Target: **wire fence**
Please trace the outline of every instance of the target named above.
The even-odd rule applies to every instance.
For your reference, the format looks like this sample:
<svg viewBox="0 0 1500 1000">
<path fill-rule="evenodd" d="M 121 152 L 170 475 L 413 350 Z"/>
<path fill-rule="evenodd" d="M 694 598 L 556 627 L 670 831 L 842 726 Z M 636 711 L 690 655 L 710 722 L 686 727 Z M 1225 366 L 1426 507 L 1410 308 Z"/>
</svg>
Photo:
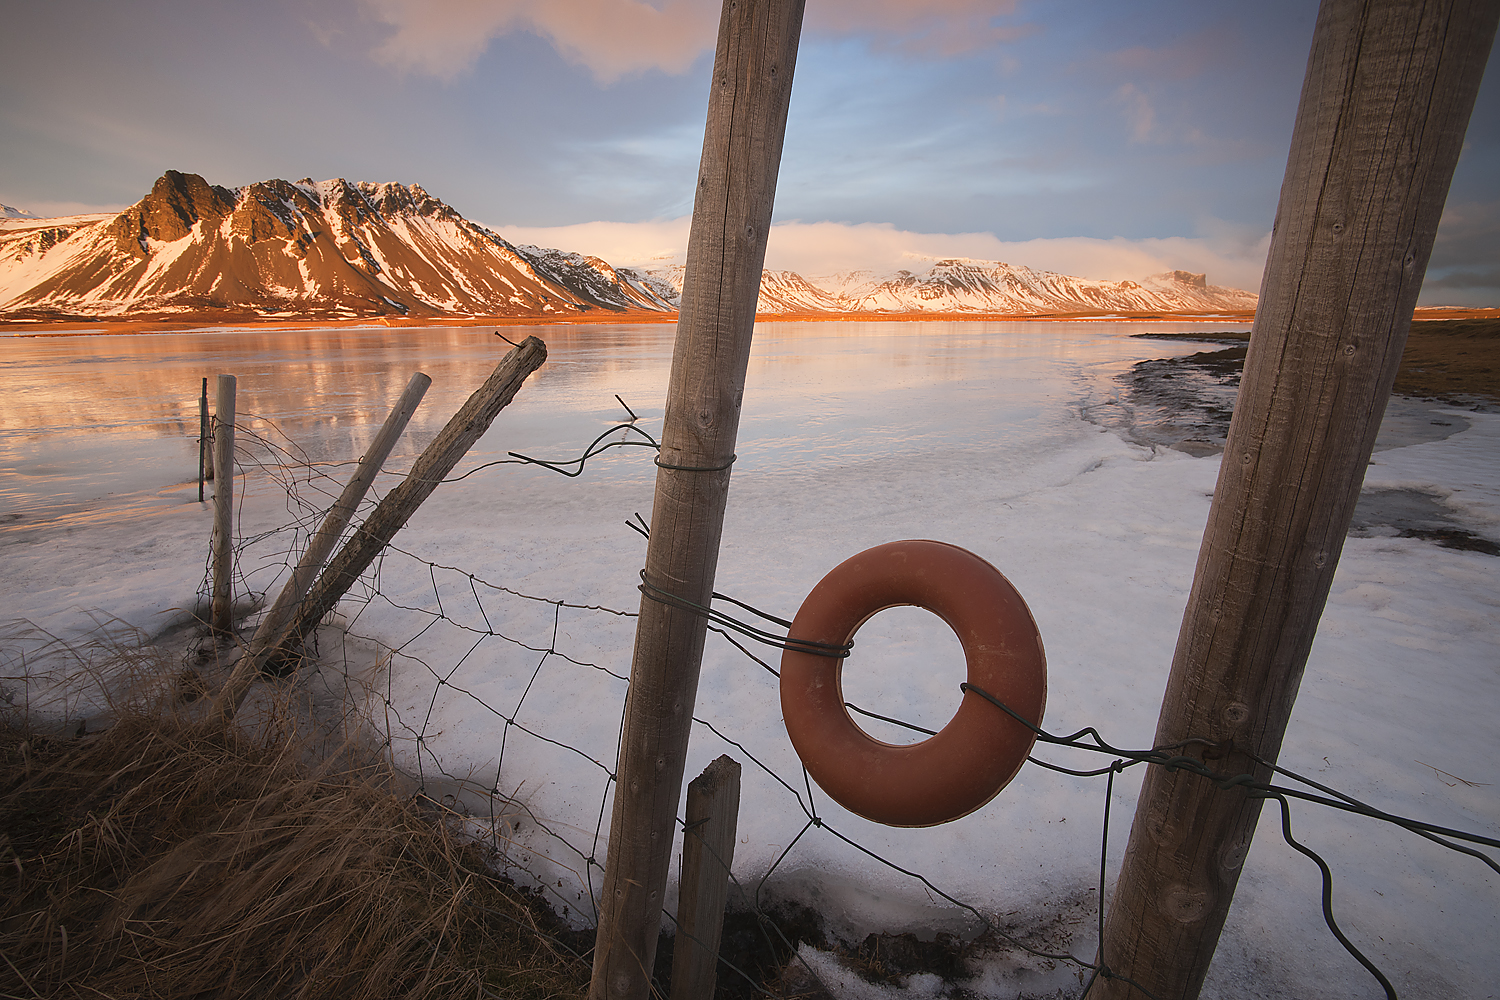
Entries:
<svg viewBox="0 0 1500 1000">
<path fill-rule="evenodd" d="M 489 847 L 496 867 L 543 892 L 563 918 L 590 928 L 595 924 L 636 612 L 524 590 L 393 543 L 339 605 L 328 626 L 309 636 L 295 684 L 324 692 L 348 720 L 356 715 L 390 759 L 452 821 Z M 1092 726 L 1058 737 L 1029 723 L 987 692 L 963 685 L 1036 732 L 1038 747 L 1111 758 L 1103 767 L 1074 767 L 1033 754 L 1028 761 L 1077 780 L 1097 780 L 1103 795 L 1094 923 L 1102 942 L 1108 883 L 1110 809 L 1117 775 L 1141 765 L 1188 771 L 1231 795 L 1275 800 L 1284 841 L 1318 867 L 1322 909 L 1329 932 L 1394 997 L 1391 981 L 1347 936 L 1338 923 L 1334 878 L 1326 861 L 1292 834 L 1292 801 L 1325 807 L 1408 831 L 1500 872 L 1493 854 L 1500 840 L 1391 814 L 1259 758 L 1260 767 L 1292 784 L 1216 772 L 1205 765 L 1207 740 L 1136 750 L 1114 747 Z M 734 719 L 696 716 L 697 741 L 720 747 L 757 769 L 801 827 L 764 871 L 732 873 L 735 909 L 749 914 L 769 951 L 795 960 L 801 942 L 785 931 L 771 879 L 807 837 L 835 840 L 972 918 L 966 953 L 1018 951 L 1048 967 L 1076 968 L 1081 998 L 1103 979 L 1117 978 L 1152 996 L 1106 955 L 1079 955 L 1043 946 L 1024 928 L 1008 927 L 957 887 L 885 856 L 827 820 L 808 774 L 778 770 L 763 749 L 739 734 Z M 343 484 L 339 463 L 316 464 L 267 417 L 244 413 L 236 427 L 238 463 L 285 495 L 286 519 L 236 536 L 236 593 L 270 594 L 288 573 Z M 716 609 L 695 606 L 712 634 L 746 666 L 745 684 L 765 684 L 761 696 L 774 702 L 779 672 L 754 646 L 784 647 L 785 636 Z M 591 458 L 620 445 L 654 449 L 657 441 L 631 417 L 593 440 L 576 460 L 543 460 L 513 453 L 503 461 L 577 477 Z M 764 970 L 744 969 L 725 956 L 720 973 L 752 992 L 776 996 Z M 579 775 L 562 791 L 536 787 L 561 758 Z M 464 737 L 499 730 L 497 752 L 476 756 Z M 927 735 L 934 731 L 848 703 L 849 711 Z M 785 620 L 718 593 L 714 597 L 784 627 Z M 447 481 L 473 489 L 486 463 Z M 644 536 L 650 527 L 637 513 L 626 525 Z M 588 951 L 554 940 L 586 963 Z M 206 598 L 211 574 L 206 563 L 200 598 Z M 240 490 L 240 521 L 244 524 L 247 491 Z"/>
<path fill-rule="evenodd" d="M 375 691 L 384 747 L 409 768 L 423 793 L 437 789 L 452 809 L 470 819 L 474 835 L 487 839 L 499 864 L 528 873 L 566 915 L 575 910 L 590 923 L 597 921 L 597 889 L 620 731 L 629 683 L 623 655 L 630 647 L 635 611 L 530 594 L 391 544 L 358 594 L 347 596 L 341 606 L 343 635 L 381 650 L 383 689 Z M 1333 875 L 1324 859 L 1293 836 L 1291 800 L 1296 799 L 1399 827 L 1500 872 L 1500 864 L 1478 848 L 1500 849 L 1500 840 L 1385 812 L 1302 775 L 1254 757 L 1260 766 L 1296 786 L 1258 780 L 1253 774 L 1221 774 L 1204 765 L 1213 743 L 1196 738 L 1176 745 L 1137 750 L 1112 747 L 1093 726 L 1060 738 L 1031 724 L 987 692 L 962 684 L 1034 731 L 1040 745 L 1114 758 L 1107 766 L 1081 769 L 1031 756 L 1029 762 L 1077 778 L 1104 779 L 1096 917 L 1102 942 L 1108 867 L 1109 814 L 1115 775 L 1141 764 L 1194 773 L 1226 793 L 1276 801 L 1283 840 L 1319 868 L 1322 912 L 1330 933 L 1378 982 L 1389 998 L 1397 995 L 1388 977 L 1345 935 L 1335 916 Z M 1120 978 L 1147 996 L 1153 995 L 1100 955 L 1089 958 L 1033 947 L 1005 930 L 957 890 L 896 862 L 838 830 L 821 815 L 808 773 L 780 774 L 743 742 L 726 733 L 725 720 L 694 717 L 704 736 L 719 742 L 770 778 L 803 820 L 801 828 L 766 870 L 748 886 L 735 879 L 740 905 L 756 915 L 766 935 L 782 934 L 766 908 L 767 882 L 806 836 L 830 836 L 967 913 L 983 928 L 975 940 L 1005 944 L 1045 961 L 1071 964 L 1084 973 L 1082 997 L 1101 979 Z M 259 573 L 280 557 L 278 571 L 291 565 L 301 542 L 341 485 L 331 471 L 291 462 L 299 450 L 258 435 L 252 439 L 284 462 L 259 464 L 282 482 L 294 521 L 241 542 L 259 548 Z M 589 826 L 564 823 L 531 807 L 525 794 L 525 762 L 514 761 L 520 746 L 569 755 L 595 773 L 599 798 Z M 454 701 L 463 702 L 502 730 L 493 768 L 458 767 L 440 751 L 437 726 L 454 715 Z M 515 453 L 448 480 L 457 483 L 497 464 L 519 462 L 578 478 L 590 459 L 615 446 L 657 448 L 656 439 L 637 424 L 637 415 L 620 399 L 630 418 L 599 435 L 573 460 L 543 460 Z M 750 648 L 755 643 L 786 649 L 786 638 L 711 607 L 689 606 L 708 620 L 708 628 L 772 684 L 780 673 Z M 544 690 L 580 693 L 586 688 L 589 702 L 611 706 L 608 740 L 578 741 L 558 730 L 558 705 L 538 705 Z M 466 664 L 508 662 L 521 683 L 513 701 L 492 705 L 466 681 Z M 361 618 L 379 605 L 411 616 L 416 627 L 403 642 L 391 643 L 388 631 L 361 632 Z M 468 651 L 451 663 L 435 664 L 420 654 L 419 641 L 439 626 L 465 642 Z M 564 640 L 582 619 L 604 634 L 580 650 Z M 426 700 L 397 697 L 394 677 L 421 677 Z M 935 732 L 846 702 L 849 711 L 929 736 Z M 790 622 L 724 595 L 713 596 L 785 629 Z M 545 871 L 566 870 L 585 891 L 570 897 Z M 690 604 L 652 588 L 643 578 L 640 590 L 650 599 Z M 389 593 L 380 583 L 389 574 L 408 581 L 400 594 Z M 339 669 L 345 682 L 353 671 L 346 640 Z M 732 966 L 725 971 L 764 991 L 754 976 Z M 649 526 L 638 513 L 625 526 L 649 536 Z M 293 540 L 280 548 L 263 543 L 289 534 Z M 416 590 L 409 581 L 425 576 L 428 587 Z M 781 937 L 780 946 L 793 953 L 797 943 Z"/>
</svg>

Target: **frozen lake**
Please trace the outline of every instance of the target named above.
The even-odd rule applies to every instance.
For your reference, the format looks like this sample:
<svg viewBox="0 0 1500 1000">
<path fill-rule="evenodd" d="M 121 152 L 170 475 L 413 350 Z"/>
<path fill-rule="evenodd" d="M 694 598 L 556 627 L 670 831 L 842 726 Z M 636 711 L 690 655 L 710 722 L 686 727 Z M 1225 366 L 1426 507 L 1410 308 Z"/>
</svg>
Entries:
<svg viewBox="0 0 1500 1000">
<path fill-rule="evenodd" d="M 168 488 L 195 476 L 200 380 L 221 373 L 238 376 L 238 412 L 249 426 L 266 417 L 317 461 L 339 461 L 359 452 L 415 370 L 429 373 L 434 383 L 395 454 L 413 457 L 509 347 L 485 329 L 374 329 L 203 332 L 136 336 L 7 338 L 0 353 L 0 517 L 12 523 L 122 503 L 144 503 L 143 493 Z M 1108 378 L 1136 360 L 1192 351 L 1193 346 L 1129 340 L 1130 333 L 1245 329 L 1243 325 L 1084 323 L 760 324 L 748 376 L 739 472 L 778 464 L 868 460 L 876 455 L 959 448 L 990 450 L 1032 427 L 1073 420 L 1083 402 L 1119 394 Z M 645 418 L 659 418 L 675 327 L 664 325 L 535 328 L 549 345 L 550 359 L 476 451 L 572 446 L 592 430 L 624 416 L 615 393 Z M 532 330 L 508 327 L 506 334 L 516 340 Z"/>
<path fill-rule="evenodd" d="M 1136 362 L 1210 348 L 1131 338 L 1138 332 L 1208 332 L 1245 327 L 1159 323 L 767 324 L 756 329 L 716 589 L 786 618 L 828 569 L 859 550 L 896 538 L 930 537 L 967 547 L 1002 569 L 1028 601 L 1048 649 L 1047 728 L 1058 733 L 1093 725 L 1121 747 L 1149 745 L 1219 461 L 1143 443 L 1114 412 L 1135 406 L 1118 377 Z M 197 394 L 202 376 L 238 375 L 240 426 L 292 440 L 315 462 L 357 457 L 413 370 L 427 371 L 434 384 L 390 464 L 404 468 L 509 348 L 485 329 L 376 329 L 0 340 L 0 561 L 7 612 L 67 637 L 92 628 L 94 609 L 153 633 L 197 598 L 207 550 L 208 514 L 196 501 Z M 405 764 L 496 787 L 530 811 L 506 817 L 508 842 L 563 904 L 589 919 L 607 791 L 633 634 L 628 617 L 514 599 L 466 577 L 573 604 L 634 611 L 644 541 L 622 523 L 637 512 L 649 520 L 655 470 L 644 447 L 605 453 L 574 481 L 534 467 L 500 465 L 438 490 L 402 533 L 380 570 L 377 599 L 344 609 L 369 643 L 398 648 L 379 698 Z M 1389 810 L 1496 836 L 1500 807 L 1488 770 L 1499 755 L 1500 558 L 1375 531 L 1348 541 L 1288 733 L 1281 763 Z M 746 765 L 735 873 L 749 885 L 777 863 L 768 891 L 821 910 L 830 934 L 855 942 L 872 930 L 973 933 L 973 916 L 823 830 L 808 830 L 801 773 L 781 725 L 775 679 L 717 636 L 710 636 L 699 697 L 690 775 L 724 752 Z M 927 831 L 883 828 L 848 814 L 812 788 L 813 807 L 830 827 L 1018 932 L 1091 959 L 1104 785 L 1028 767 L 987 808 Z M 1297 834 L 1330 860 L 1340 924 L 1407 996 L 1469 997 L 1499 978 L 1500 889 L 1493 871 L 1411 836 L 1311 807 L 1294 809 Z M 518 452 L 565 460 L 624 415 L 618 393 L 654 435 L 660 428 L 672 326 L 504 328 L 512 340 L 536 332 L 551 356 L 456 472 Z M 1321 925 L 1316 868 L 1281 842 L 1270 810 L 1251 852 L 1204 996 L 1367 997 L 1378 988 Z M 1366 487 L 1422 497 L 1479 536 L 1500 538 L 1500 416 L 1405 405 L 1402 430 L 1373 458 Z M 850 700 L 937 729 L 954 710 L 963 673 L 956 642 L 925 613 L 899 608 L 871 620 L 846 676 Z M 996 953 L 969 988 L 988 996 L 1076 994 L 1077 970 Z M 272 479 L 250 474 L 239 516 L 242 538 L 289 522 L 287 498 Z M 1140 778 L 1130 771 L 1116 781 L 1108 858 L 1115 871 Z M 249 589 L 268 589 L 281 563 L 273 538 L 241 560 Z M 836 992 L 863 996 L 878 989 L 814 956 Z M 1077 768 L 1109 763 L 1055 752 L 1039 754 Z M 932 995 L 940 985 L 917 976 L 908 994 Z"/>
</svg>

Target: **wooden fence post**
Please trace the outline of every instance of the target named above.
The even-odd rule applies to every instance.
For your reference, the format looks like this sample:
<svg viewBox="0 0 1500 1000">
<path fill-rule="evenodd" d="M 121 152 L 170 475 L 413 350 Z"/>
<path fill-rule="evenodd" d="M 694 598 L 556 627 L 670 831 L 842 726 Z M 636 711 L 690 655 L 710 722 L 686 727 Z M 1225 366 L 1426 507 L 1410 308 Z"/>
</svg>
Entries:
<svg viewBox="0 0 1500 1000">
<path fill-rule="evenodd" d="M 804 6 L 803 0 L 724 0 L 722 10 L 663 432 L 645 573 L 647 585 L 706 606 L 712 593 L 747 365 Z M 656 601 L 643 591 L 620 754 L 590 993 L 591 1000 L 649 1000 L 663 898 L 670 863 L 706 627 L 700 615 Z"/>
<path fill-rule="evenodd" d="M 232 635 L 232 594 L 233 542 L 232 521 L 236 395 L 236 377 L 222 374 L 217 377 L 217 391 L 214 421 L 214 455 L 215 485 L 212 548 L 211 630 L 218 636 Z"/>
<path fill-rule="evenodd" d="M 280 646 L 300 604 L 365 495 L 432 382 L 426 374 L 417 371 L 413 376 L 359 463 L 354 474 L 330 509 L 277 598 L 258 626 L 246 653 L 237 664 L 225 689 L 221 712 L 232 701 L 235 709 L 271 652 Z"/>
<path fill-rule="evenodd" d="M 1157 729 L 1155 746 L 1175 745 L 1191 736 L 1215 743 L 1183 747 L 1218 772 L 1271 777 L 1250 755 L 1275 761 L 1395 376 L 1443 206 L 1500 13 L 1494 0 L 1324 0 L 1319 12 L 1246 365 Z M 1101 945 L 1100 961 L 1113 972 L 1133 978 L 1163 1000 L 1198 997 L 1250 844 L 1262 802 L 1188 773 L 1154 768 L 1147 773 Z M 1117 979 L 1108 979 L 1100 995 L 1116 1000 L 1143 995 Z"/>
<path fill-rule="evenodd" d="M 680 891 L 671 980 L 671 1000 L 712 1000 L 715 991 L 718 957 L 734 852 L 740 794 L 740 765 L 730 757 L 721 755 L 689 784 L 685 814 Z"/>
<path fill-rule="evenodd" d="M 198 453 L 198 499 L 201 504 L 205 498 L 205 476 L 208 450 L 209 434 L 209 425 L 207 395 L 207 377 L 203 377 L 200 399 L 200 431 Z"/>
<path fill-rule="evenodd" d="M 276 647 L 268 646 L 264 652 L 267 657 L 301 639 L 329 612 L 418 508 L 489 427 L 498 414 L 513 399 L 528 376 L 546 361 L 547 351 L 541 339 L 528 337 L 502 359 L 485 383 L 475 391 L 427 447 L 402 482 L 389 492 L 330 562 L 304 600 L 297 606 L 297 613 Z M 255 676 L 250 672 L 232 692 L 226 687 L 217 706 L 232 715 Z"/>
</svg>

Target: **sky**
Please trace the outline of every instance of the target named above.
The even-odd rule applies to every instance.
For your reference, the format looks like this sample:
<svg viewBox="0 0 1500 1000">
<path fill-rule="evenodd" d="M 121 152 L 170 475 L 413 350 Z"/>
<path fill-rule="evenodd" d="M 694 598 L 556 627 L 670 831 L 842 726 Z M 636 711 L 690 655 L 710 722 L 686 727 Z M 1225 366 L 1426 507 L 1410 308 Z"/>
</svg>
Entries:
<svg viewBox="0 0 1500 1000">
<path fill-rule="evenodd" d="M 518 241 L 593 253 L 621 265 L 684 252 L 720 6 L 711 0 L 267 0 L 254 4 L 186 0 L 57 0 L 10 6 L 0 76 L 0 202 L 41 216 L 122 208 L 138 200 L 167 168 L 196 173 L 227 187 L 276 177 L 416 182 L 466 216 Z M 1258 289 L 1317 8 L 1312 0 L 1149 0 L 1128 4 L 1087 0 L 810 0 L 798 58 L 767 264 L 817 275 L 858 268 L 895 269 L 915 255 L 995 259 L 1099 279 L 1138 278 L 1172 268 L 1206 272 L 1210 283 Z M 1421 304 L 1500 305 L 1500 77 L 1492 54 L 1435 245 Z"/>
</svg>

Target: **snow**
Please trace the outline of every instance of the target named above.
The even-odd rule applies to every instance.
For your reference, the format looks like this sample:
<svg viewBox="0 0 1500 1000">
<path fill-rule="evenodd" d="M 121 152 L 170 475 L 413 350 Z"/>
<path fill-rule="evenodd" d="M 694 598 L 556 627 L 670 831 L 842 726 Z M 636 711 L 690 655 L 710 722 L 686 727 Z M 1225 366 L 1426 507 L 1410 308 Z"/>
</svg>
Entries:
<svg viewBox="0 0 1500 1000">
<path fill-rule="evenodd" d="M 1033 312 L 1051 310 L 1077 311 L 1080 307 L 1148 311 L 1191 311 L 1212 308 L 1253 308 L 1256 297 L 1253 293 L 1220 288 L 1197 289 L 1172 279 L 1171 273 L 1147 279 L 1146 287 L 1133 282 L 1097 281 L 1003 263 L 965 258 L 930 258 L 907 255 L 916 261 L 916 271 L 903 270 L 881 277 L 862 272 L 811 279 L 810 283 L 819 293 L 841 300 L 841 309 L 864 311 L 924 311 Z M 827 308 L 810 301 L 809 308 Z"/>
<path fill-rule="evenodd" d="M 46 251 L 18 260 L 7 261 L 0 269 L 0 308 L 8 306 L 13 299 L 23 295 L 35 285 L 75 261 L 97 252 L 102 244 L 108 241 L 104 234 L 107 223 L 115 216 L 105 216 L 95 220 L 89 217 L 65 220 L 43 220 L 49 222 L 82 222 L 82 227 Z"/>
<path fill-rule="evenodd" d="M 174 241 L 166 242 L 147 237 L 145 241 L 147 245 L 148 260 L 146 268 L 136 282 L 136 289 L 144 289 L 160 283 L 163 276 L 171 269 L 173 264 L 203 239 L 203 222 L 199 220 L 193 223 L 188 233 Z"/>
<path fill-rule="evenodd" d="M 1080 418 L 1090 403 L 1120 391 L 1111 378 L 1134 360 L 1200 350 L 1199 344 L 1128 340 L 1130 331 L 1202 329 L 1178 324 L 837 324 L 760 324 L 751 362 L 716 589 L 785 618 L 838 561 L 873 544 L 904 537 L 935 537 L 973 550 L 1003 570 L 1031 605 L 1050 662 L 1046 729 L 1060 733 L 1093 724 L 1116 746 L 1150 743 L 1219 462 L 1137 445 Z M 637 511 L 649 520 L 654 473 L 647 448 L 609 451 L 573 481 L 533 467 L 502 465 L 436 491 L 395 544 L 454 573 L 391 552 L 380 567 L 380 599 L 359 611 L 352 631 L 401 650 L 384 686 L 403 764 L 498 785 L 585 853 L 605 857 L 596 835 L 626 684 L 632 637 L 630 618 L 522 601 L 470 582 L 465 574 L 546 598 L 634 611 L 644 542 L 621 523 Z M 1390 811 L 1496 837 L 1500 700 L 1500 559 L 1411 538 L 1349 538 L 1293 714 L 1280 763 Z M 687 774 L 726 752 L 745 766 L 735 873 L 750 888 L 790 846 L 764 891 L 817 907 L 832 933 L 854 943 L 870 931 L 973 934 L 974 917 L 807 822 L 801 773 L 780 722 L 776 680 L 716 635 L 709 635 L 695 713 L 745 750 L 697 726 Z M 925 830 L 888 829 L 856 818 L 812 789 L 818 813 L 828 826 L 1013 929 L 1047 929 L 1071 953 L 1091 959 L 1104 783 L 1027 767 L 989 806 L 957 822 Z M 155 484 L 111 480 L 115 495 L 9 521 L 0 490 L 0 596 L 11 613 L 69 638 L 95 627 L 91 609 L 154 633 L 195 601 L 207 547 L 209 513 L 196 503 L 196 487 L 159 472 Z M 1334 907 L 1343 928 L 1408 997 L 1484 997 L 1500 975 L 1500 880 L 1488 868 L 1410 835 L 1315 806 L 1296 805 L 1292 828 L 1334 867 Z M 1323 927 L 1316 869 L 1282 842 L 1273 804 L 1254 841 L 1204 997 L 1367 997 L 1380 991 Z M 538 329 L 552 355 L 455 474 L 514 452 L 565 459 L 620 417 L 616 392 L 657 432 L 673 331 L 652 326 Z M 1366 485 L 1425 492 L 1477 535 L 1500 539 L 1500 414 L 1426 408 L 1455 434 L 1377 452 Z M 872 619 L 848 668 L 851 701 L 930 726 L 951 715 L 963 669 L 940 625 L 920 611 L 896 610 Z M 393 464 L 404 468 L 497 358 L 489 331 L 436 332 L 399 350 L 434 373 L 435 385 Z M 512 807 L 504 819 L 511 852 L 577 914 L 590 915 L 585 863 Z M 995 955 L 967 988 L 982 996 L 1077 995 L 1077 969 Z M 289 426 L 318 458 L 345 458 L 362 447 L 382 414 L 327 396 L 325 421 Z M 185 386 L 216 365 L 274 383 L 281 356 L 223 335 L 219 346 L 181 354 Z M 838 997 L 940 996 L 935 977 L 910 977 L 903 990 L 869 985 L 826 954 L 806 955 Z M 255 475 L 245 483 L 241 537 L 290 521 L 284 492 Z M 1108 859 L 1112 881 L 1124 850 L 1140 774 L 1130 770 L 1115 781 Z M 6 417 L 0 470 L 41 481 L 39 444 Z M 241 563 L 253 589 L 269 588 L 283 539 L 267 539 Z M 1076 768 L 1109 762 L 1045 747 L 1037 755 Z M 123 476 L 159 470 L 161 436 Z M 485 621 L 526 647 L 490 638 L 469 654 Z M 508 729 L 495 711 L 580 753 Z M 396 607 L 432 608 L 435 582 L 448 622 Z M 0 642 L 9 676 L 18 646 Z M 532 651 L 552 648 L 596 669 Z M 367 642 L 351 641 L 350 655 L 372 657 Z"/>
</svg>

